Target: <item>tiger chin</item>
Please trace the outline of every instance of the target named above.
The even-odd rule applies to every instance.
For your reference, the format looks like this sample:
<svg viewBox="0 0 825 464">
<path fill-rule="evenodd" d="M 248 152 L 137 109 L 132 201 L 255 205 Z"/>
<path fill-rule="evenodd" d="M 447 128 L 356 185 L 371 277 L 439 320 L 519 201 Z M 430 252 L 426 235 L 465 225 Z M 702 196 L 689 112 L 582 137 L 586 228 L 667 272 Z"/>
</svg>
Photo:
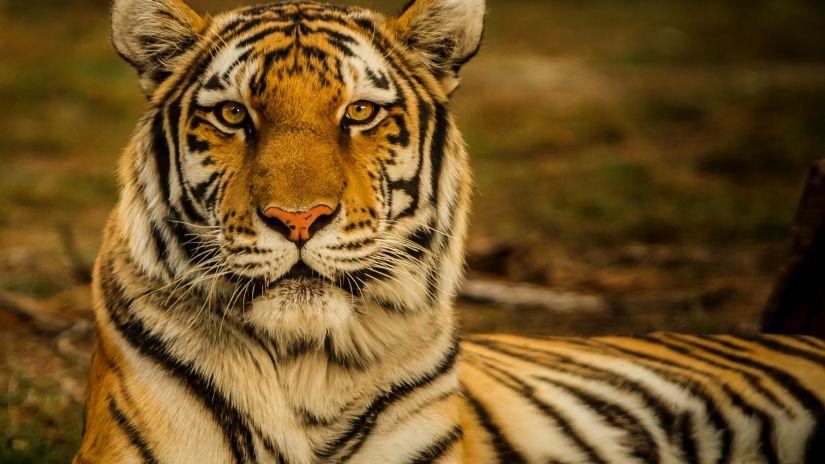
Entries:
<svg viewBox="0 0 825 464">
<path fill-rule="evenodd" d="M 83 441 L 74 463 L 529 463 L 825 462 L 822 397 L 825 393 L 825 342 L 806 337 L 702 337 L 672 334 L 625 337 L 530 339 L 508 336 L 469 336 L 459 341 L 451 300 L 461 279 L 472 181 L 464 145 L 449 108 L 459 82 L 458 72 L 480 49 L 485 11 L 484 0 L 413 0 L 397 16 L 312 2 L 285 2 L 243 8 L 202 17 L 179 0 L 113 0 L 112 39 L 117 52 L 136 70 L 148 104 L 120 160 L 120 199 L 110 217 L 95 268 L 93 290 L 97 340 L 91 368 Z"/>
</svg>

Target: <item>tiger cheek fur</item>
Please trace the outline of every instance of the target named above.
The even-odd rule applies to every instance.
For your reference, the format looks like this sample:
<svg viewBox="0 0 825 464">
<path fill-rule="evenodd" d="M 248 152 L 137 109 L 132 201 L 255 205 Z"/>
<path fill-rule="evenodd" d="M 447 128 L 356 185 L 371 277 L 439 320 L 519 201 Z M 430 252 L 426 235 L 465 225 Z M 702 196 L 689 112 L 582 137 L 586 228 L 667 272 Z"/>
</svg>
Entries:
<svg viewBox="0 0 825 464">
<path fill-rule="evenodd" d="M 83 441 L 74 463 L 222 464 L 421 463 L 628 463 L 825 462 L 825 342 L 803 337 L 705 337 L 664 334 L 635 337 L 533 339 L 505 336 L 470 337 L 459 343 L 451 300 L 461 279 L 472 182 L 465 147 L 450 112 L 450 96 L 458 84 L 458 71 L 479 50 L 485 9 L 483 0 L 413 0 L 397 18 L 366 10 L 311 2 L 282 2 L 202 17 L 178 0 L 114 0 L 112 15 L 114 48 L 136 69 L 149 105 L 121 159 L 121 195 L 107 225 L 93 280 L 97 344 L 92 364 Z"/>
</svg>

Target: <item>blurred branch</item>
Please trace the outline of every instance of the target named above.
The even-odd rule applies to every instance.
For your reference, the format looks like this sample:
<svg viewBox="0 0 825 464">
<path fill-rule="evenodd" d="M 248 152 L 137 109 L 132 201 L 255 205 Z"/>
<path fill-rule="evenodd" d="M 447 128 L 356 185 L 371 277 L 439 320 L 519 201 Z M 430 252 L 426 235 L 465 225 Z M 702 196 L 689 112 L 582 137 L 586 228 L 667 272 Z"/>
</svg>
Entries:
<svg viewBox="0 0 825 464">
<path fill-rule="evenodd" d="M 64 251 L 69 261 L 71 274 L 76 281 L 82 283 L 87 283 L 91 282 L 91 266 L 85 262 L 77 246 L 76 238 L 74 233 L 74 229 L 69 225 L 64 223 L 57 226 L 58 235 Z"/>
<path fill-rule="evenodd" d="M 813 163 L 799 207 L 792 235 L 792 241 L 787 259 L 784 265 L 762 317 L 762 331 L 770 333 L 793 333 L 814 335 L 825 339 L 825 266 L 825 160 L 820 160 Z"/>
<path fill-rule="evenodd" d="M 71 361 L 83 363 L 88 363 L 90 355 L 87 351 L 76 347 L 73 342 L 90 336 L 92 332 L 92 323 L 86 319 L 80 319 L 73 322 L 54 314 L 43 304 L 37 300 L 28 296 L 0 289 L 0 310 L 7 310 L 27 320 L 33 326 L 36 331 L 53 339 L 55 350 L 65 358 Z"/>
<path fill-rule="evenodd" d="M 53 336 L 62 332 L 70 326 L 69 322 L 63 318 L 52 314 L 42 303 L 35 299 L 21 294 L 11 292 L 4 290 L 0 290 L 0 309 L 5 309 L 30 321 L 36 330 L 46 335 Z"/>
<path fill-rule="evenodd" d="M 543 307 L 552 311 L 564 313 L 575 312 L 599 312 L 606 311 L 609 307 L 606 301 L 600 297 L 560 291 L 529 284 L 473 279 L 466 281 L 458 296 L 469 300 L 499 304 L 520 306 Z"/>
</svg>

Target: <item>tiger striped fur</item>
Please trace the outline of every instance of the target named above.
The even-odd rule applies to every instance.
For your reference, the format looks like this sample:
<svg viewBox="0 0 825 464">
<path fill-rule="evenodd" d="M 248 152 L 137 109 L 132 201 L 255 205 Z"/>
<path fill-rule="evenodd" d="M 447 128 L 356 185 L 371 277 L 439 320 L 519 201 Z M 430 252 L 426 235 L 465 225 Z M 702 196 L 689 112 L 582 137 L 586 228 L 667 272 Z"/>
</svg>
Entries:
<svg viewBox="0 0 825 464">
<path fill-rule="evenodd" d="M 308 2 L 287 2 L 239 9 L 206 18 L 178 0 L 114 0 L 112 15 L 113 42 L 118 52 L 137 70 L 148 107 L 122 157 L 120 201 L 110 217 L 95 269 L 93 290 L 97 341 L 92 362 L 83 441 L 74 463 L 522 463 L 824 463 L 823 400 L 825 396 L 825 343 L 812 338 L 769 336 L 746 338 L 654 334 L 646 337 L 535 340 L 508 336 L 469 337 L 459 343 L 451 301 L 461 277 L 471 182 L 464 146 L 449 109 L 461 66 L 475 54 L 482 39 L 484 0 L 413 0 L 397 18 L 366 10 Z"/>
</svg>

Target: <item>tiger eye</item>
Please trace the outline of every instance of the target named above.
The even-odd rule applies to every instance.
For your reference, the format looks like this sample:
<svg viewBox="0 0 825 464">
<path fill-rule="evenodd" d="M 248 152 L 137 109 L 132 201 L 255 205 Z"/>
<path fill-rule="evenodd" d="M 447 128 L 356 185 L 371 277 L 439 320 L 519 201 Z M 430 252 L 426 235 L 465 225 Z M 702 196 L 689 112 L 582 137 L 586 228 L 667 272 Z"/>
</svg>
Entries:
<svg viewBox="0 0 825 464">
<path fill-rule="evenodd" d="M 375 104 L 367 101 L 359 101 L 349 105 L 346 110 L 345 116 L 350 122 L 361 123 L 368 121 L 375 115 L 377 109 Z"/>
<path fill-rule="evenodd" d="M 221 120 L 227 125 L 236 126 L 245 122 L 248 116 L 248 112 L 244 106 L 235 102 L 226 102 L 221 105 L 219 113 L 218 113 Z"/>
</svg>

